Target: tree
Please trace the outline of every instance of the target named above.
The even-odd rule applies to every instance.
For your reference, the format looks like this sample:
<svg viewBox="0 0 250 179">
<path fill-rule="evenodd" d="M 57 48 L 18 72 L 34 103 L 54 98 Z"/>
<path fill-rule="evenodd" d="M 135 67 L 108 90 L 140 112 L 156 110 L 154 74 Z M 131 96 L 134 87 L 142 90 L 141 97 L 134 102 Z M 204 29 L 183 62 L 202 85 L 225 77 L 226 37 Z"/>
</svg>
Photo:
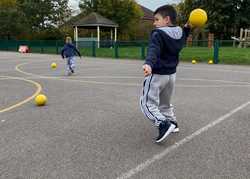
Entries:
<svg viewBox="0 0 250 179">
<path fill-rule="evenodd" d="M 25 30 L 25 28 L 23 25 L 25 24 L 24 15 L 21 11 L 19 11 L 15 0 L 0 0 L 0 38 L 3 39 L 7 39 L 16 38 L 21 32 Z"/>
<path fill-rule="evenodd" d="M 0 8 L 4 9 L 3 8 L 15 7 L 16 5 L 16 0 L 0 0 Z"/>
<path fill-rule="evenodd" d="M 83 14 L 86 15 L 92 12 L 97 12 L 98 10 L 97 6 L 98 2 L 98 0 L 81 0 L 79 4 L 80 9 L 81 9 Z"/>
<path fill-rule="evenodd" d="M 231 35 L 236 35 L 241 27 L 245 28 L 249 27 L 250 23 L 250 13 L 249 15 L 250 7 L 250 1 L 248 0 L 219 0 L 221 1 L 215 0 L 185 0 L 184 2 L 179 4 L 180 11 L 181 13 L 180 18 L 181 16 L 181 21 L 184 22 L 184 18 L 182 17 L 188 17 L 192 9 L 196 8 L 200 8 L 205 9 L 208 15 L 208 20 L 207 27 L 210 32 L 214 33 L 217 38 L 224 39 L 230 39 Z"/>
<path fill-rule="evenodd" d="M 18 6 L 25 15 L 26 18 L 30 27 L 33 31 L 38 31 L 49 28 L 57 26 L 62 24 L 66 18 L 70 15 L 70 10 L 68 6 L 68 0 L 39 0 L 35 1 L 31 0 L 17 0 Z"/>
<path fill-rule="evenodd" d="M 49 32 L 56 32 L 59 25 L 63 24 L 65 20 L 70 14 L 70 10 L 68 6 L 68 0 L 35 0 L 37 1 L 29 0 L 0 0 L 0 38 L 6 38 L 11 39 L 9 38 L 28 37 L 32 37 L 41 34 L 43 34 L 39 36 L 44 37 L 43 33 L 44 34 L 52 34 Z"/>
<path fill-rule="evenodd" d="M 89 14 L 91 12 L 96 12 L 109 19 L 119 24 L 119 29 L 121 33 L 125 36 L 133 37 L 135 32 L 135 28 L 133 27 L 137 26 L 139 21 L 143 14 L 138 4 L 133 0 L 81 0 L 80 3 L 80 7 L 82 11 L 85 15 Z"/>
</svg>

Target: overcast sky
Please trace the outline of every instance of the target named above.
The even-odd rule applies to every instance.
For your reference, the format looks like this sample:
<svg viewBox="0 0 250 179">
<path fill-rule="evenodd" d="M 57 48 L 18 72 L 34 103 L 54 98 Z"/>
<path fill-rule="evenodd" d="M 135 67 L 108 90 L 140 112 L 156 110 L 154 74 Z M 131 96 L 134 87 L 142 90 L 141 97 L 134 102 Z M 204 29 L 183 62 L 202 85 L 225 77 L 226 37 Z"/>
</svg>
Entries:
<svg viewBox="0 0 250 179">
<path fill-rule="evenodd" d="M 157 7 L 167 4 L 178 3 L 182 1 L 180 0 L 136 0 L 138 3 L 154 11 Z M 69 3 L 72 8 L 75 9 L 78 7 L 79 0 L 69 0 Z"/>
</svg>

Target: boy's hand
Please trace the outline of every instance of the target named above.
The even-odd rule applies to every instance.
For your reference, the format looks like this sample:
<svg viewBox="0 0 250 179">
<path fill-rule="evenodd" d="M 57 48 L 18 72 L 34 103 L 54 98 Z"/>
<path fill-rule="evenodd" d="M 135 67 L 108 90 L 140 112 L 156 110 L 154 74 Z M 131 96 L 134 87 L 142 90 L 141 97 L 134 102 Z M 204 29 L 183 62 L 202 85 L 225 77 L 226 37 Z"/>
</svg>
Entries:
<svg viewBox="0 0 250 179">
<path fill-rule="evenodd" d="M 184 26 L 184 27 L 191 28 L 192 28 L 192 23 L 191 25 L 189 21 L 187 21 L 185 25 Z"/>
<path fill-rule="evenodd" d="M 152 69 L 150 65 L 146 64 L 144 64 L 142 68 L 143 68 L 144 74 L 145 77 L 151 74 L 152 73 Z"/>
</svg>

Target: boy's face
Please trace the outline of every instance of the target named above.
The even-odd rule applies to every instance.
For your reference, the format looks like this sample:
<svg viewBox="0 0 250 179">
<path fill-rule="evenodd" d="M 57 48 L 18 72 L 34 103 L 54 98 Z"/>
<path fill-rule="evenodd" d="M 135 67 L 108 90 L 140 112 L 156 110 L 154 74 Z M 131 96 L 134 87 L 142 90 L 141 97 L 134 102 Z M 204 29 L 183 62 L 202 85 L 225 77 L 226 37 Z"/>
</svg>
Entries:
<svg viewBox="0 0 250 179">
<path fill-rule="evenodd" d="M 170 18 L 171 17 L 167 16 L 164 18 L 159 14 L 158 13 L 154 15 L 154 21 L 153 25 L 157 28 L 161 27 L 168 26 L 170 22 Z"/>
</svg>

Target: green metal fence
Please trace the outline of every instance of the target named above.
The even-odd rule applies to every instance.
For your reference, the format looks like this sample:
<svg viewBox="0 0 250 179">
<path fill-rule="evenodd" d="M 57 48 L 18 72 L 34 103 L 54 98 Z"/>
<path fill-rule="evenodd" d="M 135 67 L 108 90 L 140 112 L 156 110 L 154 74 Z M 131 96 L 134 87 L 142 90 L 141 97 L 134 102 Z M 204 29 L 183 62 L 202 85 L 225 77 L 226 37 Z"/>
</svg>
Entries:
<svg viewBox="0 0 250 179">
<path fill-rule="evenodd" d="M 221 41 L 215 40 L 212 48 L 208 48 L 208 41 L 193 41 L 192 45 L 188 45 L 181 51 L 180 55 L 180 59 L 184 61 L 190 61 L 194 59 L 199 62 L 207 62 L 208 60 L 212 60 L 216 63 L 227 63 L 232 64 L 236 63 L 243 64 L 250 64 L 250 49 L 244 48 L 237 48 L 232 45 L 235 45 L 233 41 Z M 84 56 L 101 57 L 106 57 L 120 59 L 126 58 L 135 59 L 145 59 L 147 48 L 148 42 L 144 41 L 119 41 L 115 42 L 109 41 L 102 41 L 98 44 L 96 41 L 82 41 L 77 44 L 78 48 Z M 32 53 L 59 54 L 64 44 L 63 40 L 51 41 L 40 40 L 28 41 L 2 40 L 0 40 L 0 50 L 7 51 L 18 51 L 19 45 L 27 45 Z"/>
<path fill-rule="evenodd" d="M 40 53 L 53 54 L 57 54 L 59 53 L 61 48 L 63 47 L 64 43 L 63 41 L 47 40 L 36 40 L 32 41 L 22 40 L 17 41 L 15 40 L 0 40 L 0 50 L 9 51 L 18 51 L 20 45 L 27 45 L 32 53 Z"/>
</svg>

